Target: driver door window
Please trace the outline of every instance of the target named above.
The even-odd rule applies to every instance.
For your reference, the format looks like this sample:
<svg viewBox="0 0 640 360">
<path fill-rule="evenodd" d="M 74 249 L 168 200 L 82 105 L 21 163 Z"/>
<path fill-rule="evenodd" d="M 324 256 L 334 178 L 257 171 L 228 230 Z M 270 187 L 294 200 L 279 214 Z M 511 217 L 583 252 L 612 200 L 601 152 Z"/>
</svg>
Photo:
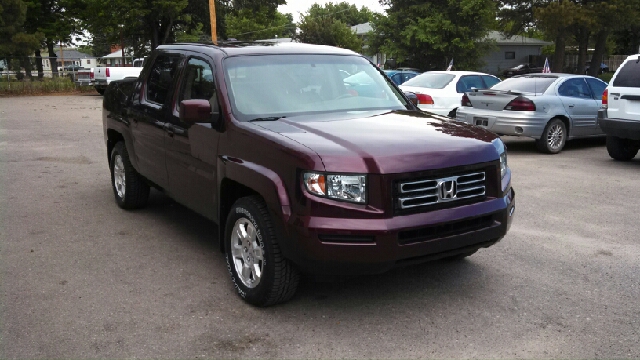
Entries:
<svg viewBox="0 0 640 360">
<path fill-rule="evenodd" d="M 206 62 L 200 59 L 195 58 L 191 58 L 188 62 L 185 70 L 183 90 L 181 100 L 185 100 L 200 99 L 209 101 L 213 109 L 215 109 L 217 104 L 215 87 L 213 73 L 211 66 Z"/>
</svg>

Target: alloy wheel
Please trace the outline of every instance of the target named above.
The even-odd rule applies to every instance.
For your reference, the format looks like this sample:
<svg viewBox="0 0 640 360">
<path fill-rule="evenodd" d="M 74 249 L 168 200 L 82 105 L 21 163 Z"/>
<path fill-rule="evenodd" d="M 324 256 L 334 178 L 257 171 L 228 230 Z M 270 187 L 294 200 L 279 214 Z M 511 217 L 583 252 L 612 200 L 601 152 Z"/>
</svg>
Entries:
<svg viewBox="0 0 640 360">
<path fill-rule="evenodd" d="M 246 287 L 251 288 L 255 288 L 260 282 L 264 268 L 264 253 L 262 248 L 257 239 L 256 227 L 246 218 L 241 218 L 236 221 L 231 234 L 231 254 L 236 272 L 239 278 Z"/>
</svg>

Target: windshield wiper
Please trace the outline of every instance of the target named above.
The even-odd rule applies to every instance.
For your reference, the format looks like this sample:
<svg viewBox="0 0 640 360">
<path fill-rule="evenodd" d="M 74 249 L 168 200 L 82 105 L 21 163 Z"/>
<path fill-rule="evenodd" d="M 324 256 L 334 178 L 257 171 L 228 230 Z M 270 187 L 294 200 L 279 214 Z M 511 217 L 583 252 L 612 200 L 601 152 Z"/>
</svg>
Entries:
<svg viewBox="0 0 640 360">
<path fill-rule="evenodd" d="M 268 121 L 276 121 L 287 117 L 285 116 L 275 116 L 273 117 L 262 117 L 256 118 L 249 120 L 249 122 L 253 122 Z"/>
</svg>

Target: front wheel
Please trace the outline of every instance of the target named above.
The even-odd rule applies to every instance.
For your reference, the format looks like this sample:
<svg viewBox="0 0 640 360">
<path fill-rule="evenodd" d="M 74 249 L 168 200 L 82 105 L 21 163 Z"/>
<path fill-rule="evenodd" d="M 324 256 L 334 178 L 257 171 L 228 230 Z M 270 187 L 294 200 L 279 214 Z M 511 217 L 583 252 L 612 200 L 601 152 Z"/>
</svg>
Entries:
<svg viewBox="0 0 640 360">
<path fill-rule="evenodd" d="M 549 121 L 544 130 L 540 139 L 536 140 L 537 149 L 542 152 L 552 154 L 557 154 L 562 150 L 566 142 L 567 134 L 566 126 L 562 120 L 555 118 Z"/>
<path fill-rule="evenodd" d="M 268 306 L 288 301 L 295 294 L 300 278 L 298 270 L 282 255 L 273 225 L 265 203 L 260 197 L 252 196 L 237 200 L 232 207 L 226 222 L 224 242 L 228 269 L 239 296 L 249 303 L 256 306 Z"/>
<path fill-rule="evenodd" d="M 111 158 L 110 165 L 112 186 L 116 201 L 119 207 L 126 209 L 134 209 L 143 207 L 146 205 L 150 192 L 150 188 L 143 177 L 135 170 L 130 161 L 124 142 L 120 141 L 114 147 L 111 153 Z"/>
<path fill-rule="evenodd" d="M 606 136 L 606 147 L 610 157 L 616 160 L 621 161 L 629 161 L 633 159 L 637 154 L 639 150 L 639 146 L 638 142 L 629 139 L 625 139 L 613 136 Z"/>
</svg>

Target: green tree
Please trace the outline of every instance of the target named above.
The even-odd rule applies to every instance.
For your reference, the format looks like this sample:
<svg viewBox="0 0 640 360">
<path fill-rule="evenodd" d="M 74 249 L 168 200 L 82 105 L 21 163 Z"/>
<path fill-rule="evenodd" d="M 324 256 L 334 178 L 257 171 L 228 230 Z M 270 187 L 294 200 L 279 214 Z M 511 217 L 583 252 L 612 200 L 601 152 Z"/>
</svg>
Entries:
<svg viewBox="0 0 640 360">
<path fill-rule="evenodd" d="M 228 13 L 225 19 L 227 37 L 239 40 L 251 40 L 264 39 L 277 37 L 291 37 L 295 35 L 296 26 L 293 22 L 293 18 L 291 14 L 284 14 L 277 12 L 271 14 L 267 7 L 263 7 L 258 10 L 244 9 Z"/>
<path fill-rule="evenodd" d="M 29 32 L 25 29 L 25 25 L 27 10 L 27 4 L 21 0 L 0 0 L 0 57 L 12 57 L 10 56 L 20 57 L 20 67 L 24 67 L 29 77 L 31 70 L 31 64 L 27 56 L 31 54 L 40 47 L 43 38 L 43 34 L 39 32 Z M 11 62 L 7 61 L 8 65 Z"/>
<path fill-rule="evenodd" d="M 336 4 L 328 3 L 323 6 L 316 3 L 312 5 L 309 9 L 302 17 L 298 26 L 300 30 L 296 37 L 300 41 L 306 43 L 336 46 L 353 50 L 357 52 L 362 52 L 362 40 L 351 30 L 351 26 L 372 21 L 374 16 L 373 12 L 364 6 L 360 10 L 354 5 L 344 2 Z"/>
<path fill-rule="evenodd" d="M 373 51 L 385 53 L 401 63 L 423 69 L 445 69 L 452 58 L 457 69 L 478 69 L 482 64 L 481 57 L 495 45 L 485 38 L 495 23 L 496 11 L 495 3 L 491 0 L 436 0 L 428 2 L 417 0 L 382 0 L 381 4 L 389 6 L 386 16 L 377 15 L 372 23 L 375 35 L 370 37 L 370 44 Z"/>
</svg>

